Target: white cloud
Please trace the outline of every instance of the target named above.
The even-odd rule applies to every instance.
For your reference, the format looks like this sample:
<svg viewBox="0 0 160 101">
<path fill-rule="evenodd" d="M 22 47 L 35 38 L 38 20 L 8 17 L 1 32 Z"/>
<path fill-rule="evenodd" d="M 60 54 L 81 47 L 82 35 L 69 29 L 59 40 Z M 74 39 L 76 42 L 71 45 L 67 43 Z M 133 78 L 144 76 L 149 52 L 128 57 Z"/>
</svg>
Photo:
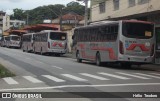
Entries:
<svg viewBox="0 0 160 101">
<path fill-rule="evenodd" d="M 9 15 L 12 15 L 13 14 L 13 10 L 8 10 L 10 9 L 4 11 Z"/>
<path fill-rule="evenodd" d="M 25 10 L 29 10 L 35 8 L 39 6 L 55 4 L 62 4 L 66 5 L 68 3 L 72 1 L 77 1 L 75 0 L 0 0 L 0 10 L 6 11 L 8 13 L 6 14 L 11 14 L 13 9 L 17 8 Z"/>
</svg>

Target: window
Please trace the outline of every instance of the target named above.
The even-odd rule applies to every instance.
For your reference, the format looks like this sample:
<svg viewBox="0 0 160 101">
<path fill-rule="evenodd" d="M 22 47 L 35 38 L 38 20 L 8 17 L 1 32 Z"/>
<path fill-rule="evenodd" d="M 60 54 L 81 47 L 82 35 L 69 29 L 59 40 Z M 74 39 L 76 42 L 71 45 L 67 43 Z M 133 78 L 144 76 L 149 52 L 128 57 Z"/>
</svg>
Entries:
<svg viewBox="0 0 160 101">
<path fill-rule="evenodd" d="M 154 33 L 153 34 L 154 27 L 155 26 L 151 24 L 137 23 L 132 23 L 124 22 L 123 25 L 122 32 L 123 30 L 123 35 L 130 38 L 138 38 L 145 39 L 152 38 Z"/>
<path fill-rule="evenodd" d="M 135 0 L 128 0 L 129 6 L 130 7 L 136 6 L 135 5 Z"/>
<path fill-rule="evenodd" d="M 66 40 L 66 36 L 67 38 L 66 33 L 53 32 L 51 32 L 50 35 L 50 39 L 53 40 Z"/>
<path fill-rule="evenodd" d="M 149 2 L 149 0 L 138 0 L 138 4 L 144 4 Z"/>
<path fill-rule="evenodd" d="M 114 10 L 119 10 L 119 0 L 113 0 L 114 6 Z"/>
<path fill-rule="evenodd" d="M 11 39 L 16 41 L 20 41 L 20 37 L 18 36 L 12 36 Z"/>
<path fill-rule="evenodd" d="M 99 3 L 99 7 L 100 13 L 105 13 L 105 2 L 101 2 L 103 3 Z"/>
</svg>

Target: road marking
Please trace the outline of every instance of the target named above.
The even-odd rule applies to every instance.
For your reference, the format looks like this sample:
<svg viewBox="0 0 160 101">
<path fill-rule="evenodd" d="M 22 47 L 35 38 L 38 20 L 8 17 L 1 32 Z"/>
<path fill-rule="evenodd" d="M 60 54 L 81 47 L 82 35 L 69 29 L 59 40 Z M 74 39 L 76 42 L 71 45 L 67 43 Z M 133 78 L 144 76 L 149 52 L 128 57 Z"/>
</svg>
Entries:
<svg viewBox="0 0 160 101">
<path fill-rule="evenodd" d="M 45 87 L 41 87 L 27 88 L 20 88 L 6 89 L 0 89 L 0 92 L 9 91 L 21 91 L 28 90 L 26 91 L 31 90 L 33 90 L 31 91 L 36 90 L 40 90 L 55 89 L 70 88 L 80 88 L 91 87 L 95 87 L 93 88 L 98 87 L 117 87 L 132 86 L 159 86 L 160 84 L 160 83 L 129 83 L 127 84 L 110 84 L 96 85 L 67 85 L 55 86 Z"/>
<path fill-rule="evenodd" d="M 23 76 L 23 77 L 33 83 L 41 83 L 43 82 L 31 76 Z"/>
<path fill-rule="evenodd" d="M 149 74 L 160 75 L 159 73 L 151 73 Z"/>
<path fill-rule="evenodd" d="M 86 73 L 80 73 L 81 75 L 89 77 L 100 80 L 109 80 L 109 79 L 102 77 L 90 74 Z"/>
<path fill-rule="evenodd" d="M 52 67 L 60 69 L 64 69 L 63 68 L 56 66 L 52 66 Z"/>
<path fill-rule="evenodd" d="M 87 80 L 73 75 L 67 74 L 60 74 L 62 75 L 69 78 L 79 81 L 89 81 Z"/>
<path fill-rule="evenodd" d="M 47 78 L 56 82 L 65 82 L 65 80 L 60 79 L 50 75 L 42 75 L 42 76 Z"/>
<path fill-rule="evenodd" d="M 120 72 L 116 72 L 116 73 L 129 76 L 141 79 L 151 79 L 149 78 L 136 75 L 129 74 Z"/>
<path fill-rule="evenodd" d="M 6 81 L 4 82 L 7 82 L 9 84 L 20 84 L 12 78 L 10 77 L 6 77 L 8 78 L 4 78 L 2 79 Z"/>
<path fill-rule="evenodd" d="M 160 79 L 160 77 L 159 76 L 155 76 L 146 74 L 140 73 L 134 73 L 136 74 L 144 76 L 146 76 L 154 78 Z"/>
<path fill-rule="evenodd" d="M 107 73 L 101 72 L 97 74 L 102 74 L 103 75 L 112 77 L 125 80 L 132 79 L 130 78 L 129 78 L 117 75 Z"/>
</svg>

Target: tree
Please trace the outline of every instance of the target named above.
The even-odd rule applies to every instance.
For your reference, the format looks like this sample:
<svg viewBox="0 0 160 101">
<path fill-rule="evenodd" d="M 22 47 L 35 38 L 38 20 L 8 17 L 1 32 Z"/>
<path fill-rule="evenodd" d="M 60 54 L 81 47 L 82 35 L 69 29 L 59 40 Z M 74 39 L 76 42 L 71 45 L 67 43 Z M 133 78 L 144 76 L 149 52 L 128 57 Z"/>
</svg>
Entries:
<svg viewBox="0 0 160 101">
<path fill-rule="evenodd" d="M 71 2 L 66 5 L 68 6 L 66 6 L 59 4 L 44 6 L 40 6 L 34 9 L 30 10 L 25 10 L 25 11 L 21 9 L 16 8 L 16 9 L 13 10 L 14 14 L 12 16 L 11 14 L 11 19 L 25 20 L 26 22 L 28 18 L 28 21 L 29 25 L 40 24 L 38 23 L 43 23 L 43 20 L 46 19 L 52 19 L 50 20 L 57 18 L 61 16 L 61 14 L 65 14 L 70 12 L 74 12 L 80 15 L 84 15 L 84 8 L 86 8 L 82 5 L 81 5 L 77 2 Z"/>
<path fill-rule="evenodd" d="M 12 16 L 11 14 L 11 19 L 24 20 L 24 11 L 21 9 L 15 8 L 17 9 L 13 9 L 14 14 Z"/>
</svg>

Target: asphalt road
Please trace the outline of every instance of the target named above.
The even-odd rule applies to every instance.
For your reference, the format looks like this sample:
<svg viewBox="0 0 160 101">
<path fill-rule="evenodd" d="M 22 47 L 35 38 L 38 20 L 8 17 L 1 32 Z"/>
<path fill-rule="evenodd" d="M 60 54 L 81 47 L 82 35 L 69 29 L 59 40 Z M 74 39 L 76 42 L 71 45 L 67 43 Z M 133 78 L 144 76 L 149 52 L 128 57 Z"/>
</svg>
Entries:
<svg viewBox="0 0 160 101">
<path fill-rule="evenodd" d="M 11 49 L 0 47 L 0 63 L 4 65 L 16 75 L 15 77 L 7 78 L 0 78 L 0 92 L 108 92 L 108 94 L 114 94 L 110 92 L 160 92 L 160 70 L 159 66 L 148 65 L 140 67 L 134 66 L 130 69 L 122 68 L 118 66 L 106 66 L 98 67 L 93 63 L 85 61 L 82 63 L 77 63 L 76 60 L 69 57 L 64 56 L 60 57 L 48 56 L 44 56 L 36 54 L 22 52 L 22 50 L 16 49 Z M 153 100 L 157 101 L 160 100 L 156 98 L 152 99 L 142 99 L 124 98 L 110 99 L 88 98 L 84 98 L 78 99 L 73 98 L 69 99 L 46 99 L 51 101 L 55 100 L 66 101 L 104 101 L 108 101 L 115 100 L 119 101 L 142 100 L 149 101 Z M 14 100 L 19 101 L 22 99 L 11 99 Z M 45 101 L 44 99 L 40 100 Z"/>
</svg>

